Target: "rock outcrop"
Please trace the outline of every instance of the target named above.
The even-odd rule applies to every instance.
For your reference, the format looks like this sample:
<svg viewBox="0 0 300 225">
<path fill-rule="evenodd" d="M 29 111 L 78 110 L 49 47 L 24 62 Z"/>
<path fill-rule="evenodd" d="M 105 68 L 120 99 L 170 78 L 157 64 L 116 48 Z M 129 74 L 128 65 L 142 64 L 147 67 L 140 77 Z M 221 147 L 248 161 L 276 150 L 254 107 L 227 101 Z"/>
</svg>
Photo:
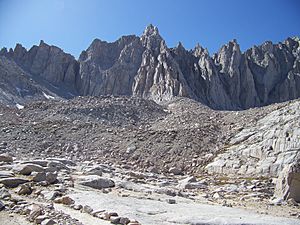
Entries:
<svg viewBox="0 0 300 225">
<path fill-rule="evenodd" d="M 268 115 L 256 121 L 256 124 L 252 124 L 238 132 L 230 141 L 224 149 L 225 152 L 217 156 L 212 163 L 208 164 L 207 171 L 211 173 L 236 174 L 246 176 L 270 176 L 277 177 L 286 166 L 295 162 L 299 157 L 300 141 L 300 130 L 298 124 L 300 117 L 299 108 L 300 110 L 300 101 L 289 102 L 285 107 L 275 110 Z"/>
<path fill-rule="evenodd" d="M 289 199 L 293 199 L 297 202 L 300 202 L 300 163 L 296 161 L 296 162 L 286 166 L 278 178 L 276 183 L 275 196 L 280 199 L 285 200 Z"/>
<path fill-rule="evenodd" d="M 283 43 L 274 44 L 268 41 L 259 46 L 255 46 L 242 53 L 236 40 L 232 40 L 211 57 L 207 50 L 198 45 L 193 50 L 187 51 L 180 42 L 176 48 L 168 48 L 164 40 L 160 35 L 157 28 L 150 24 L 140 37 L 132 35 L 122 37 L 111 44 L 96 38 L 87 50 L 82 52 L 78 60 L 57 47 L 48 45 L 42 41 L 38 46 L 34 46 L 28 51 L 18 43 L 15 48 L 8 51 L 4 48 L 0 52 L 0 77 L 2 86 L 12 85 L 1 92 L 1 102 L 8 104 L 15 103 L 23 98 L 33 96 L 38 92 L 36 86 L 32 87 L 27 79 L 38 80 L 45 87 L 60 97 L 67 98 L 77 95 L 90 95 L 94 96 L 107 95 L 119 95 L 136 96 L 154 100 L 158 102 L 168 101 L 177 96 L 192 98 L 216 109 L 244 109 L 298 98 L 300 94 L 300 55 L 299 38 L 288 38 Z M 7 74 L 23 75 L 19 82 L 6 79 Z M 29 90 L 24 94 L 11 91 L 16 85 L 22 92 Z"/>
</svg>

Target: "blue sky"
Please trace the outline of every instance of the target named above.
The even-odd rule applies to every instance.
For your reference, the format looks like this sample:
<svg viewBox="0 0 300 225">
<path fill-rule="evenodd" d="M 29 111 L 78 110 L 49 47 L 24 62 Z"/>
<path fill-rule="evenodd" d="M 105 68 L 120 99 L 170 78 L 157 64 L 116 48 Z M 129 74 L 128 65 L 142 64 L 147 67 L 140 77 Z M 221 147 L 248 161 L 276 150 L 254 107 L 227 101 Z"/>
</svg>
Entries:
<svg viewBox="0 0 300 225">
<path fill-rule="evenodd" d="M 158 27 L 161 34 L 166 41 L 169 47 L 176 46 L 180 40 L 187 49 L 193 48 L 198 43 L 209 50 L 211 54 L 217 51 L 224 44 L 233 39 L 237 39 L 243 51 L 255 44 L 257 45 L 267 40 L 275 42 L 281 41 L 290 36 L 300 36 L 300 0 L 294 0 L 175 0 L 91 0 L 0 0 L 0 47 L 14 47 L 16 43 L 21 43 L 24 47 L 28 48 L 42 40 L 49 44 L 56 45 L 77 58 L 81 51 L 87 48 L 93 39 L 97 38 L 111 42 L 123 35 L 132 34 L 141 35 L 146 26 L 151 23 Z"/>
</svg>

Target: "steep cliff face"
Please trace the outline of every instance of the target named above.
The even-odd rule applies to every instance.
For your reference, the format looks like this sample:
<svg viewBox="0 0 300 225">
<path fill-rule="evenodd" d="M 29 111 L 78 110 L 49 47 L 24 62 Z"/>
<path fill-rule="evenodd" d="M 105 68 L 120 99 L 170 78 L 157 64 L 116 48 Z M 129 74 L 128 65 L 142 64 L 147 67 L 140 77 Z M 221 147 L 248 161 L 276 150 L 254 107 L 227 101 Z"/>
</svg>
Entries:
<svg viewBox="0 0 300 225">
<path fill-rule="evenodd" d="M 78 60 L 54 46 L 50 46 L 41 41 L 40 46 L 34 46 L 28 51 L 18 43 L 14 50 L 1 50 L 0 55 L 15 62 L 19 67 L 27 73 L 45 80 L 62 89 L 68 87 L 76 95 L 129 95 L 152 99 L 158 102 L 171 100 L 174 96 L 182 96 L 192 98 L 216 109 L 244 109 L 294 99 L 300 97 L 300 50 L 298 38 L 289 38 L 282 43 L 276 44 L 266 42 L 259 46 L 255 46 L 242 53 L 236 39 L 221 47 L 220 51 L 211 57 L 207 50 L 198 45 L 192 50 L 186 50 L 180 42 L 176 48 L 168 48 L 156 27 L 149 25 L 141 36 L 124 36 L 113 43 L 109 43 L 95 39 L 87 50 L 82 52 Z"/>
<path fill-rule="evenodd" d="M 176 61 L 172 56 L 170 51 L 167 47 L 165 42 L 160 35 L 157 28 L 151 25 L 146 28 L 146 29 L 140 39 L 144 50 L 142 54 L 142 61 L 135 78 L 133 88 L 133 94 L 140 97 L 149 98 L 154 100 L 158 102 L 163 101 L 170 100 L 174 96 L 179 96 L 190 97 L 194 95 L 190 90 Z"/>
<path fill-rule="evenodd" d="M 10 49 L 8 53 L 4 48 L 0 54 L 8 58 L 13 60 L 24 70 L 29 73 L 40 77 L 50 82 L 55 85 L 63 83 L 71 87 L 75 88 L 76 80 L 77 75 L 78 77 L 78 71 L 79 67 L 77 62 L 74 57 L 69 54 L 64 53 L 60 48 L 54 46 L 50 46 L 45 43 L 41 41 L 39 46 L 33 46 L 28 52 L 21 44 L 17 44 L 14 50 Z"/>
<path fill-rule="evenodd" d="M 134 36 L 125 36 L 113 43 L 109 43 L 96 39 L 87 50 L 82 52 L 79 58 L 80 70 L 79 72 L 80 76 L 80 81 L 77 86 L 78 90 L 81 95 L 132 95 L 132 87 L 135 76 L 141 63 L 141 58 L 143 50 L 143 47 L 138 37 Z"/>
</svg>

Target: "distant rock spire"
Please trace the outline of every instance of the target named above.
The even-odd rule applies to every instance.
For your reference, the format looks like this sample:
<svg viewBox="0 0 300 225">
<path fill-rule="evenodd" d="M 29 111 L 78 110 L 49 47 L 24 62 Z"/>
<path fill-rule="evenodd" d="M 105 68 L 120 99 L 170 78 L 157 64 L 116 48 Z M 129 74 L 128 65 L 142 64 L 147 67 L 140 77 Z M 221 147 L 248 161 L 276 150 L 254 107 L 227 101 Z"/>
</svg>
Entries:
<svg viewBox="0 0 300 225">
<path fill-rule="evenodd" d="M 157 27 L 152 25 L 153 24 L 149 24 L 145 29 L 143 33 L 143 35 L 148 36 L 155 35 L 159 35 L 159 32 Z"/>
</svg>

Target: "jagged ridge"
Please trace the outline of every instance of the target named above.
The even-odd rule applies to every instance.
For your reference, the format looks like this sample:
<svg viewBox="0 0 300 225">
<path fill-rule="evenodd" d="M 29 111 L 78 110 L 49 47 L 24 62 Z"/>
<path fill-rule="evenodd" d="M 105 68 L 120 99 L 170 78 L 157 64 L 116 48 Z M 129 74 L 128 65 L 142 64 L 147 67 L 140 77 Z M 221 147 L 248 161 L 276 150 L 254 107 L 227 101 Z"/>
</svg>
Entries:
<svg viewBox="0 0 300 225">
<path fill-rule="evenodd" d="M 300 97 L 300 55 L 299 38 L 288 38 L 282 43 L 274 44 L 267 42 L 259 46 L 255 46 L 242 53 L 235 39 L 222 47 L 219 51 L 211 57 L 207 50 L 198 45 L 193 50 L 187 51 L 180 42 L 176 48 L 168 48 L 156 27 L 149 25 L 140 37 L 132 35 L 122 37 L 113 43 L 109 43 L 95 39 L 87 50 L 82 52 L 78 60 L 54 46 L 50 46 L 41 41 L 40 46 L 34 46 L 28 51 L 18 43 L 15 48 L 8 51 L 4 48 L 0 51 L 0 56 L 14 62 L 24 71 L 34 78 L 38 77 L 61 89 L 67 88 L 70 95 L 121 95 L 136 96 L 154 100 L 158 102 L 167 101 L 176 96 L 180 96 L 192 98 L 216 109 L 244 109 L 294 99 Z M 10 100 L 1 98 L 4 103 L 15 103 L 20 100 L 19 95 L 14 98 L 12 94 Z M 5 67 L 5 60 L 1 59 L 0 67 Z M 63 92 L 59 91 L 58 96 L 65 97 Z M 1 72 L 0 76 L 5 76 L 5 73 Z"/>
</svg>

